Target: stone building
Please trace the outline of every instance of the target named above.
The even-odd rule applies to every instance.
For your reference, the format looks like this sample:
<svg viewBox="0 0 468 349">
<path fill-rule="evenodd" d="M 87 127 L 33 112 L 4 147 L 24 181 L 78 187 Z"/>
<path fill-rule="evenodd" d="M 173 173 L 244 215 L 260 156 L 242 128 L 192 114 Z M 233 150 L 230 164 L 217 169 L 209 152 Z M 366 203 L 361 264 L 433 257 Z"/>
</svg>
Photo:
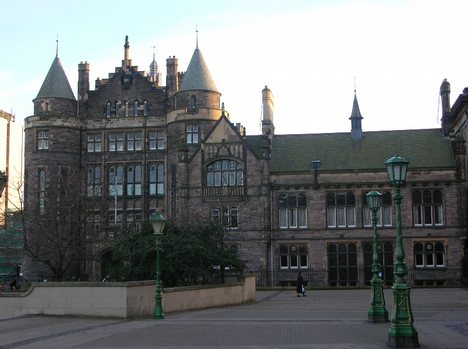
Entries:
<svg viewBox="0 0 468 349">
<path fill-rule="evenodd" d="M 57 55 L 34 102 L 34 114 L 25 120 L 25 183 L 27 232 L 36 246 L 51 245 L 39 237 L 37 221 L 43 221 L 47 227 L 52 226 L 56 215 L 73 203 L 79 215 L 67 228 L 74 234 L 73 245 L 80 255 L 73 259 L 66 275 L 99 280 L 107 269 L 114 239 L 138 229 L 153 212 L 161 210 L 169 220 L 187 223 L 199 219 L 222 218 L 227 228 L 226 242 L 247 262 L 249 272 L 256 273 L 258 285 L 290 284 L 301 270 L 312 285 L 359 286 L 368 284 L 371 274 L 373 229 L 365 194 L 376 189 L 383 194 L 383 205 L 379 213 L 380 253 L 384 280 L 391 284 L 395 230 L 393 201 L 384 162 L 397 153 L 410 161 L 407 184 L 403 187 L 402 220 L 409 284 L 438 285 L 458 284 L 461 279 L 461 263 L 466 235 L 466 198 L 465 123 L 467 101 L 463 94 L 450 110 L 447 91 L 440 89 L 445 107 L 443 129 L 431 129 L 367 132 L 362 129 L 362 118 L 356 95 L 351 108 L 350 133 L 275 135 L 273 94 L 266 85 L 262 92 L 263 112 L 262 135 L 247 135 L 242 125 L 233 122 L 221 102 L 221 96 L 200 50 L 196 47 L 186 72 L 179 72 L 177 57 L 167 58 L 166 86 L 161 86 L 161 78 L 154 57 L 147 75 L 131 63 L 129 42 L 126 37 L 122 64 L 105 79 L 96 79 L 94 91 L 90 89 L 90 64 L 83 62 L 78 65 L 78 89 L 75 97 Z M 28 278 L 50 277 L 50 271 L 37 261 L 26 260 L 24 270 Z M 71 182 L 72 195 L 65 195 Z"/>
</svg>

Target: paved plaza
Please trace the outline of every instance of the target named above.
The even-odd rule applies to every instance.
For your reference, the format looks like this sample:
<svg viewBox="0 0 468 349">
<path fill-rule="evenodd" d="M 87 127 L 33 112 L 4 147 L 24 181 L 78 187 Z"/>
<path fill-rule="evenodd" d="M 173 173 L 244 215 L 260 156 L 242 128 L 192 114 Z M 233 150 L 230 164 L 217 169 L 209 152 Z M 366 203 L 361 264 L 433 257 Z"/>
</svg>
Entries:
<svg viewBox="0 0 468 349">
<path fill-rule="evenodd" d="M 0 319 L 0 349 L 15 348 L 47 349 L 60 348 L 90 349 L 131 348 L 184 348 L 251 349 L 274 348 L 369 349 L 386 348 L 387 334 L 390 323 L 367 323 L 367 310 L 369 306 L 370 290 L 310 290 L 307 297 L 296 297 L 294 291 L 272 291 L 257 291 L 257 303 L 173 314 L 167 314 L 164 320 L 140 319 L 129 320 L 46 316 L 30 316 Z M 412 289 L 411 296 L 415 325 L 422 348 L 468 349 L 468 289 L 449 288 L 445 289 Z M 391 290 L 385 290 L 387 309 L 391 314 L 392 304 Z"/>
</svg>

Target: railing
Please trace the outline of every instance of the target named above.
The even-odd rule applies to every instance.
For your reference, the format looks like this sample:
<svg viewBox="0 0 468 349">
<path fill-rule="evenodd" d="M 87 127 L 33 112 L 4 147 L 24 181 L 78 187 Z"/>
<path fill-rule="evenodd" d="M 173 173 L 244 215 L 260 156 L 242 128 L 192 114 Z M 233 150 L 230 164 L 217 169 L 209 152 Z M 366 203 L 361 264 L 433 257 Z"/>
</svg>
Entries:
<svg viewBox="0 0 468 349">
<path fill-rule="evenodd" d="M 340 280 L 329 280 L 329 272 L 326 270 L 309 269 L 299 270 L 286 270 L 266 271 L 252 272 L 256 277 L 256 287 L 287 286 L 295 286 L 298 273 L 300 270 L 305 281 L 308 281 L 308 287 L 365 287 L 369 286 L 369 280 L 364 280 L 362 277 L 358 279 L 348 279 L 344 278 Z M 459 286 L 462 284 L 462 275 L 461 268 L 447 268 L 443 269 L 409 269 L 405 279 L 408 285 L 412 287 L 436 287 Z M 393 282 L 387 282 L 385 286 L 390 286 Z"/>
<path fill-rule="evenodd" d="M 203 190 L 203 195 L 206 197 L 224 197 L 243 196 L 244 194 L 244 187 L 242 186 L 225 186 L 221 187 L 204 187 Z"/>
</svg>

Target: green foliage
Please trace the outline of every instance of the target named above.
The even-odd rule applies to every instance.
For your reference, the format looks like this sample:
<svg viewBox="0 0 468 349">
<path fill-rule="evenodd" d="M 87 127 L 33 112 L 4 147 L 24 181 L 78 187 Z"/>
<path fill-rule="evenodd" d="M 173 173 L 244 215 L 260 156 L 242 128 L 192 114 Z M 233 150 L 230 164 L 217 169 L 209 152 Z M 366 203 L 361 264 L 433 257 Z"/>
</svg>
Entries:
<svg viewBox="0 0 468 349">
<path fill-rule="evenodd" d="M 225 267 L 241 273 L 245 267 L 245 263 L 239 259 L 236 253 L 225 247 L 224 240 L 224 228 L 215 222 L 206 222 L 191 226 L 178 227 L 168 222 L 161 238 L 161 279 L 164 286 L 174 286 L 204 284 L 214 281 Z M 140 280 L 151 279 L 155 278 L 156 260 L 156 241 L 150 224 L 146 221 L 140 233 L 126 236 L 117 241 L 113 254 L 113 266 L 110 272 L 111 279 L 120 280 Z"/>
</svg>

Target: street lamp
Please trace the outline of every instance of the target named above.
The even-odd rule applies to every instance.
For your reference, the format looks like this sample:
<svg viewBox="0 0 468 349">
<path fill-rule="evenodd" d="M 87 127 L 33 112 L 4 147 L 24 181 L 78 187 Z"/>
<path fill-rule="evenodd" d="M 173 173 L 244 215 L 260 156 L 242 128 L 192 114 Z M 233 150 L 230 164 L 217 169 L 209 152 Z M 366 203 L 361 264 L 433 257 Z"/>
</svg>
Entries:
<svg viewBox="0 0 468 349">
<path fill-rule="evenodd" d="M 394 263 L 394 282 L 392 287 L 393 295 L 393 306 L 391 318 L 391 325 L 388 334 L 388 347 L 419 347 L 418 334 L 413 325 L 414 320 L 411 307 L 410 296 L 410 287 L 407 285 L 404 277 L 407 273 L 407 267 L 404 260 L 405 256 L 402 240 L 401 223 L 401 203 L 400 186 L 406 182 L 407 167 L 409 162 L 403 158 L 396 155 L 385 162 L 390 183 L 395 187 L 393 199 L 394 198 L 396 213 L 396 217 L 395 221 L 396 227 L 396 241 Z"/>
<path fill-rule="evenodd" d="M 155 306 L 153 316 L 154 319 L 163 319 L 164 317 L 162 306 L 161 284 L 160 275 L 160 257 L 161 243 L 160 239 L 163 233 L 164 228 L 166 221 L 164 217 L 161 212 L 157 212 L 152 215 L 150 219 L 153 229 L 156 240 L 156 278 L 155 301 Z"/>
<path fill-rule="evenodd" d="M 382 205 L 382 193 L 375 191 L 371 191 L 366 196 L 367 204 L 372 213 L 373 239 L 372 248 L 373 252 L 372 256 L 373 256 L 372 270 L 373 276 L 371 280 L 371 306 L 368 311 L 368 321 L 375 322 L 384 322 L 388 321 L 388 313 L 385 307 L 385 300 L 383 290 L 383 282 L 379 275 L 381 272 L 381 267 L 378 256 L 378 242 L 377 223 L 378 219 L 377 214 Z"/>
</svg>

